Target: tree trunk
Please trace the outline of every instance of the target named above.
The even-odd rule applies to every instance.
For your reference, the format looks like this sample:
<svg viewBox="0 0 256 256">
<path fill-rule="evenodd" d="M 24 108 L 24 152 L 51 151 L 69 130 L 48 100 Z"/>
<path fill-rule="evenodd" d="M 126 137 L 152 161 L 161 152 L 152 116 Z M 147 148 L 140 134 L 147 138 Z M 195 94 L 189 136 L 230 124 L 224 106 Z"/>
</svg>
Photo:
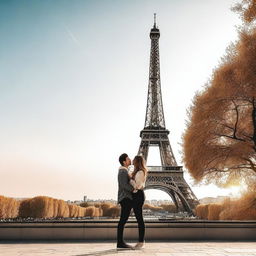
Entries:
<svg viewBox="0 0 256 256">
<path fill-rule="evenodd" d="M 256 100 L 253 96 L 252 103 L 252 108 L 253 106 L 252 113 L 253 129 L 253 135 L 252 139 L 253 137 L 254 147 L 255 152 L 256 150 Z"/>
</svg>

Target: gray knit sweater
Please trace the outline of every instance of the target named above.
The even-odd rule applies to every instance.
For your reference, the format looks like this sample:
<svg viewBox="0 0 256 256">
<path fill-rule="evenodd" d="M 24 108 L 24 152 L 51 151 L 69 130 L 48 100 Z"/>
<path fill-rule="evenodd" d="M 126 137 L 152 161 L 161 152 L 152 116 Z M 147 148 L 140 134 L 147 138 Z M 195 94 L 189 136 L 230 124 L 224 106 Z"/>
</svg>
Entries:
<svg viewBox="0 0 256 256">
<path fill-rule="evenodd" d="M 125 198 L 128 198 L 132 200 L 132 191 L 134 190 L 133 186 L 129 183 L 129 180 L 128 171 L 126 167 L 121 166 L 119 169 L 118 174 L 118 202 L 119 204 L 121 200 Z"/>
</svg>

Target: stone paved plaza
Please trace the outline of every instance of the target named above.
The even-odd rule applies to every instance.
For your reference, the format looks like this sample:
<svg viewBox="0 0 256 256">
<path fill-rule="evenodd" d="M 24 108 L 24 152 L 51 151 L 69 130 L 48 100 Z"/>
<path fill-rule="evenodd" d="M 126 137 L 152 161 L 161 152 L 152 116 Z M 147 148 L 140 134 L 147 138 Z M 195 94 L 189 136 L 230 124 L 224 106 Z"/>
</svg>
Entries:
<svg viewBox="0 0 256 256">
<path fill-rule="evenodd" d="M 148 242 L 145 248 L 140 250 L 125 250 L 121 249 L 117 251 L 114 240 L 113 242 L 40 242 L 24 242 L 17 243 L 13 242 L 5 243 L 0 243 L 0 255 L 3 256 L 43 256 L 51 255 L 60 256 L 86 256 L 109 255 L 107 256 L 116 255 L 122 255 L 126 256 L 130 255 L 134 256 L 138 255 L 157 256 L 204 256 L 202 255 L 211 256 L 222 256 L 226 255 L 239 256 L 256 256 L 256 242 Z M 133 245 L 135 243 L 129 243 Z"/>
</svg>

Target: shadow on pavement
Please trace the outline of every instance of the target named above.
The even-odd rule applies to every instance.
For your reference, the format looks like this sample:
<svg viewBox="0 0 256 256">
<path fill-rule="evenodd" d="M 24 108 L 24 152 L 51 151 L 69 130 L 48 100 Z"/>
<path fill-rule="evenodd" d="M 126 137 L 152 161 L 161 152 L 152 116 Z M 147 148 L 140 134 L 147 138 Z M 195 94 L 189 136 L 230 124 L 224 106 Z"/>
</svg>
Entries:
<svg viewBox="0 0 256 256">
<path fill-rule="evenodd" d="M 129 248 L 127 249 L 111 249 L 99 251 L 89 252 L 91 253 L 79 254 L 73 256 L 97 256 L 110 254 L 117 253 L 120 251 L 129 251 L 134 249 L 129 249 Z"/>
</svg>

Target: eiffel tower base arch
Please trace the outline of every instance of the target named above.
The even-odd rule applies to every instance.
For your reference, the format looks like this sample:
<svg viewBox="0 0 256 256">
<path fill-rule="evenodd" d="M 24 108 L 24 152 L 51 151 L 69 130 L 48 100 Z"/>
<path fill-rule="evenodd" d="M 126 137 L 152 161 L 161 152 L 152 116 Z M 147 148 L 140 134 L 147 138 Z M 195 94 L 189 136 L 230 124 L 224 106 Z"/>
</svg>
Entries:
<svg viewBox="0 0 256 256">
<path fill-rule="evenodd" d="M 175 170 L 161 171 L 149 171 L 148 174 L 144 190 L 151 189 L 157 189 L 165 192 L 169 195 L 176 207 L 177 211 L 182 211 L 186 212 L 191 216 L 195 215 L 193 211 L 198 203 L 199 203 L 197 199 L 183 177 L 183 171 L 181 166 L 175 167 L 168 167 Z M 161 168 L 163 167 L 158 167 Z"/>
</svg>

